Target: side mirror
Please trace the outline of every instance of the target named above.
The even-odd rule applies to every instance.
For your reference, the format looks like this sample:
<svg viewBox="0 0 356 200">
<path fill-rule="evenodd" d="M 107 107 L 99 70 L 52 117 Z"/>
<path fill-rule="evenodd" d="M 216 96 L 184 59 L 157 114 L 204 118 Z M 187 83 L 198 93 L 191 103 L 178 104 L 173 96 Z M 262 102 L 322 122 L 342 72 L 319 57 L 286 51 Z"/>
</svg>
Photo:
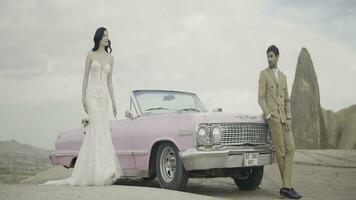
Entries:
<svg viewBox="0 0 356 200">
<path fill-rule="evenodd" d="M 214 112 L 223 112 L 222 108 L 217 108 L 212 111 Z"/>
<path fill-rule="evenodd" d="M 134 118 L 132 112 L 128 110 L 126 110 L 125 113 L 125 117 L 128 118 L 133 119 Z"/>
</svg>

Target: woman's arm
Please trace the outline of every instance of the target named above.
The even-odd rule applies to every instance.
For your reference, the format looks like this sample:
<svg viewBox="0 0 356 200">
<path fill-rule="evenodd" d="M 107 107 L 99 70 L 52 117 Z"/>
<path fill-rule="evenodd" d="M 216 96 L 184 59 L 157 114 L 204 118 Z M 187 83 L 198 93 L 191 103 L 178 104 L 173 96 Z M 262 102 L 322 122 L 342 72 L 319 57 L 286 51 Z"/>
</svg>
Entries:
<svg viewBox="0 0 356 200">
<path fill-rule="evenodd" d="M 110 72 L 108 74 L 107 83 L 111 99 L 114 113 L 115 118 L 116 116 L 116 104 L 114 96 L 113 88 L 112 79 L 113 70 L 114 60 L 113 56 L 111 56 L 111 60 L 110 64 L 111 68 Z"/>
<path fill-rule="evenodd" d="M 82 100 L 84 108 L 86 113 L 88 113 L 86 105 L 86 91 L 88 82 L 90 67 L 91 59 L 91 55 L 89 51 L 86 58 L 85 66 L 85 70 L 83 79 L 82 88 Z"/>
</svg>

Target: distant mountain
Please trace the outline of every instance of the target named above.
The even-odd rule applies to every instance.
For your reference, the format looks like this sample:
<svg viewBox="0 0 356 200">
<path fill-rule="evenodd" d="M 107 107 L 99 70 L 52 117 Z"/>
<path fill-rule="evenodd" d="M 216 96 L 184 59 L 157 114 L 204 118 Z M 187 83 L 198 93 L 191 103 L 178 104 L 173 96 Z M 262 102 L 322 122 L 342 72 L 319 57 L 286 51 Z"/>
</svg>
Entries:
<svg viewBox="0 0 356 200">
<path fill-rule="evenodd" d="M 9 183 L 14 183 L 34 175 L 49 168 L 53 167 L 49 159 L 49 154 L 51 150 L 44 149 L 36 147 L 26 144 L 22 144 L 14 140 L 9 141 L 0 141 L 0 182 Z"/>
</svg>

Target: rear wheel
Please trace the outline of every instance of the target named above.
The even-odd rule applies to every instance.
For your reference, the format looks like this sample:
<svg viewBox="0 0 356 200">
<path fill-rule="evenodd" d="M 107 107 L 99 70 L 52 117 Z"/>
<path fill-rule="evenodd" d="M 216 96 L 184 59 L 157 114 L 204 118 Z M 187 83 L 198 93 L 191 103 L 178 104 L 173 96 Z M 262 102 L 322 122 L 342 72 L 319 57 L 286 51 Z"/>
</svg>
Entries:
<svg viewBox="0 0 356 200">
<path fill-rule="evenodd" d="M 175 190 L 181 190 L 186 184 L 188 180 L 188 176 L 185 170 L 182 162 L 179 157 L 177 147 L 173 144 L 169 142 L 165 142 L 160 144 L 157 151 L 156 162 L 156 172 L 159 184 L 163 188 Z"/>
<path fill-rule="evenodd" d="M 258 166 L 254 167 L 251 167 L 243 169 L 240 173 L 241 176 L 233 177 L 235 183 L 241 191 L 242 190 L 255 190 L 260 184 L 262 180 L 264 171 L 264 166 Z"/>
</svg>

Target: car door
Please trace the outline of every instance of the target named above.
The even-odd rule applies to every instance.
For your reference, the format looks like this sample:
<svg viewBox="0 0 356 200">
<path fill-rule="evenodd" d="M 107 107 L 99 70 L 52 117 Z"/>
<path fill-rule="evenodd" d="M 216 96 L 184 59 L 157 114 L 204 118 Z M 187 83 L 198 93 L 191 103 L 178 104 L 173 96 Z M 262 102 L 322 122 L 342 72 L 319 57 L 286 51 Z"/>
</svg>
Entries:
<svg viewBox="0 0 356 200">
<path fill-rule="evenodd" d="M 125 120 L 118 120 L 111 123 L 111 125 L 112 139 L 115 150 L 120 162 L 122 169 L 135 169 L 135 162 L 133 152 L 133 139 L 132 134 L 133 124 L 132 120 L 128 119 L 123 119 Z"/>
</svg>

